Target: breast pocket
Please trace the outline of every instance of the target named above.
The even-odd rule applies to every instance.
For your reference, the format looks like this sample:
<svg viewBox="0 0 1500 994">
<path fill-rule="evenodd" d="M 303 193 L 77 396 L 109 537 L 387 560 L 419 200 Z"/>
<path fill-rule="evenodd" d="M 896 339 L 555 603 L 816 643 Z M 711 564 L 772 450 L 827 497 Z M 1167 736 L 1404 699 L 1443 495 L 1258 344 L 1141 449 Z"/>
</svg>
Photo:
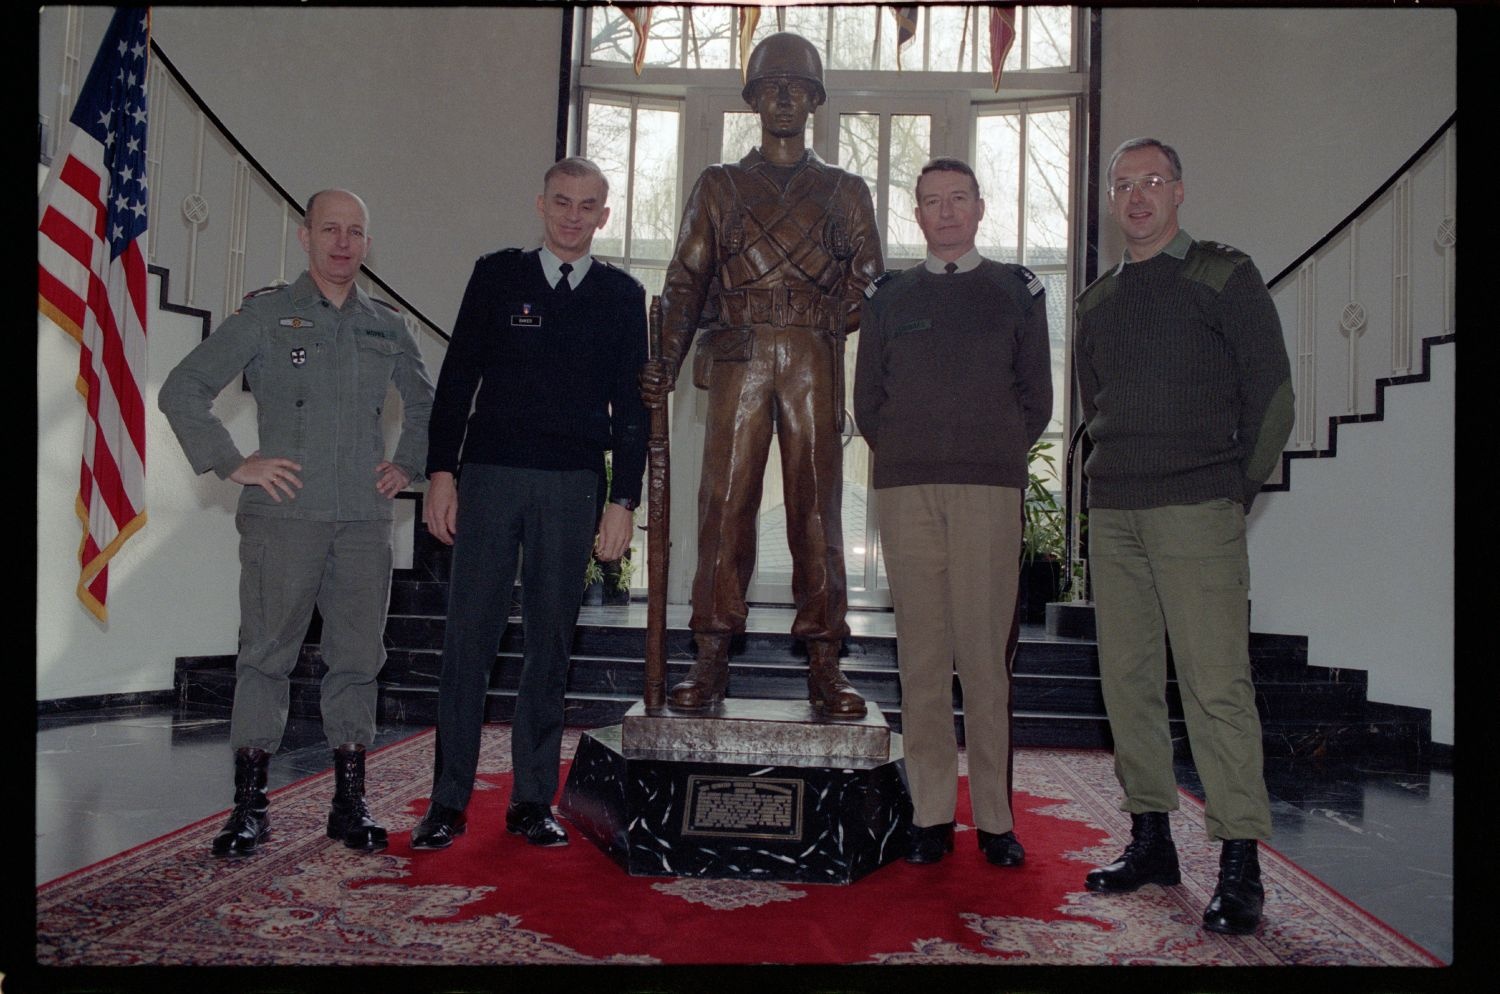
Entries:
<svg viewBox="0 0 1500 994">
<path fill-rule="evenodd" d="M 359 392 L 361 399 L 372 408 L 377 417 L 385 400 L 389 386 L 393 379 L 397 363 L 405 350 L 397 342 L 372 336 L 363 336 L 357 341 Z"/>
</svg>

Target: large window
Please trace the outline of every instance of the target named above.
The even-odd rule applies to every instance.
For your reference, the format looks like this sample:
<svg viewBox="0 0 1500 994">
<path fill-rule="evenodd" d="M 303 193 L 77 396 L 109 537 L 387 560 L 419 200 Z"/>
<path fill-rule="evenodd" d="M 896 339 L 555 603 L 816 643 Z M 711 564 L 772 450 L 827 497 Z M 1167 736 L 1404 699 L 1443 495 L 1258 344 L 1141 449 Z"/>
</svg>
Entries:
<svg viewBox="0 0 1500 994">
<path fill-rule="evenodd" d="M 906 268 L 925 257 L 925 244 L 914 218 L 913 187 L 921 165 L 935 155 L 958 155 L 974 165 L 987 206 L 977 245 L 987 257 L 1026 265 L 1046 286 L 1056 400 L 1048 437 L 1062 439 L 1070 390 L 1066 360 L 1077 274 L 1076 216 L 1081 179 L 1081 109 L 1088 79 L 1079 66 L 1079 16 L 1070 7 L 1024 7 L 1016 9 L 1015 37 L 996 93 L 990 72 L 990 7 L 919 6 L 915 36 L 897 57 L 898 24 L 890 6 L 763 7 L 752 40 L 783 28 L 801 34 L 821 49 L 829 98 L 810 123 L 809 144 L 823 157 L 863 177 L 871 188 L 888 268 Z M 612 219 L 595 243 L 596 252 L 634 271 L 651 293 L 659 293 L 686 193 L 704 166 L 739 158 L 759 141 L 759 124 L 740 99 L 738 7 L 653 6 L 642 73 L 634 73 L 635 30 L 616 7 L 590 7 L 583 26 L 585 57 L 580 73 L 581 152 L 597 160 L 611 180 Z M 868 450 L 852 423 L 845 454 L 844 527 L 851 604 L 889 604 L 870 503 Z M 752 600 L 788 600 L 790 578 L 777 454 L 773 449 L 767 470 Z M 673 397 L 674 489 L 696 484 L 701 432 L 693 434 L 697 394 L 684 380 Z M 674 498 L 673 573 L 691 571 L 695 526 L 691 502 Z M 858 347 L 857 334 L 847 348 L 850 383 Z M 685 579 L 671 585 L 684 600 Z"/>
<path fill-rule="evenodd" d="M 764 7 L 752 33 L 752 43 L 779 29 L 795 32 L 820 45 L 827 70 L 886 71 L 898 69 L 898 24 L 891 5 L 801 5 L 776 9 Z M 697 69 L 721 69 L 738 67 L 739 7 L 684 5 L 652 7 L 645 66 Z M 899 54 L 899 67 L 906 71 L 990 73 L 989 6 L 918 6 L 914 40 Z M 1016 9 L 1016 38 L 1005 60 L 1003 70 L 1072 68 L 1075 61 L 1075 7 L 1025 7 Z M 593 65 L 631 65 L 635 53 L 635 29 L 618 7 L 591 9 L 586 60 Z"/>
</svg>

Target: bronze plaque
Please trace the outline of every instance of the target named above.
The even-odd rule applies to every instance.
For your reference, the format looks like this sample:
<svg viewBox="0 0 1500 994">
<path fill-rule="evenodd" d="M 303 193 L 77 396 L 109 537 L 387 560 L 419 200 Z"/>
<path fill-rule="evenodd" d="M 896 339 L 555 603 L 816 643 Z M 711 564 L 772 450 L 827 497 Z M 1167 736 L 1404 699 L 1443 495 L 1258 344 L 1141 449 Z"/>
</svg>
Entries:
<svg viewBox="0 0 1500 994">
<path fill-rule="evenodd" d="M 688 775 L 682 835 L 799 840 L 801 835 L 803 780 L 776 778 Z"/>
</svg>

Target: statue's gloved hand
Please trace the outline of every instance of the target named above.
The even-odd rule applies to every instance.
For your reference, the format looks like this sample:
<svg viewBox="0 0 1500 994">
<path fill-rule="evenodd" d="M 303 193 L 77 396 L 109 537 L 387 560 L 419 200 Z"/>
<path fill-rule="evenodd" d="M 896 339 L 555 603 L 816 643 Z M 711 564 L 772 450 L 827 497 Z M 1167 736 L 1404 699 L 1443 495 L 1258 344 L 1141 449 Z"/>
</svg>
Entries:
<svg viewBox="0 0 1500 994">
<path fill-rule="evenodd" d="M 643 403 L 649 409 L 657 409 L 665 405 L 667 396 L 675 387 L 675 372 L 667 361 L 662 359 L 650 359 L 642 366 L 638 378 Z"/>
</svg>

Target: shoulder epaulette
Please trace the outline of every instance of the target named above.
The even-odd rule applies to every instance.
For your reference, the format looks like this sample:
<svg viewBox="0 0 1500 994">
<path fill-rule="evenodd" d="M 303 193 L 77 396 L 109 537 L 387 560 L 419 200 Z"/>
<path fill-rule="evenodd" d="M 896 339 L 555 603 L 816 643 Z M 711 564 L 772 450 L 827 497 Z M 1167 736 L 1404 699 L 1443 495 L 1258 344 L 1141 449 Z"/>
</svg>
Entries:
<svg viewBox="0 0 1500 994">
<path fill-rule="evenodd" d="M 1032 297 L 1039 297 L 1046 291 L 1041 279 L 1024 266 L 1015 265 L 1014 270 L 1021 279 Z"/>
<path fill-rule="evenodd" d="M 1237 249 L 1219 242 L 1206 242 L 1194 241 L 1186 256 L 1183 272 L 1183 277 L 1206 285 L 1217 291 L 1222 291 L 1236 268 L 1243 263 L 1249 260 L 1249 256 Z"/>
<path fill-rule="evenodd" d="M 593 265 L 601 266 L 603 270 L 627 281 L 630 285 L 644 290 L 644 284 L 628 270 L 622 266 L 607 260 L 594 256 Z"/>
<path fill-rule="evenodd" d="M 383 306 L 393 312 L 399 314 L 400 312 L 396 305 L 382 299 L 371 297 L 372 302 Z"/>
<path fill-rule="evenodd" d="M 270 285 L 248 292 L 244 295 L 243 300 L 247 301 L 253 298 L 270 293 L 286 289 L 290 284 L 285 281 L 278 281 Z"/>
<path fill-rule="evenodd" d="M 894 277 L 898 271 L 890 270 L 885 270 L 868 284 L 864 290 L 864 294 L 867 299 L 873 298 L 880 286 Z"/>
<path fill-rule="evenodd" d="M 480 257 L 480 261 L 489 260 L 521 255 L 524 251 L 517 247 L 508 247 L 484 254 Z"/>
<path fill-rule="evenodd" d="M 1116 284 L 1114 279 L 1115 271 L 1112 269 L 1099 277 L 1079 294 L 1075 299 L 1077 316 L 1081 316 L 1101 304 L 1113 294 Z"/>
</svg>

